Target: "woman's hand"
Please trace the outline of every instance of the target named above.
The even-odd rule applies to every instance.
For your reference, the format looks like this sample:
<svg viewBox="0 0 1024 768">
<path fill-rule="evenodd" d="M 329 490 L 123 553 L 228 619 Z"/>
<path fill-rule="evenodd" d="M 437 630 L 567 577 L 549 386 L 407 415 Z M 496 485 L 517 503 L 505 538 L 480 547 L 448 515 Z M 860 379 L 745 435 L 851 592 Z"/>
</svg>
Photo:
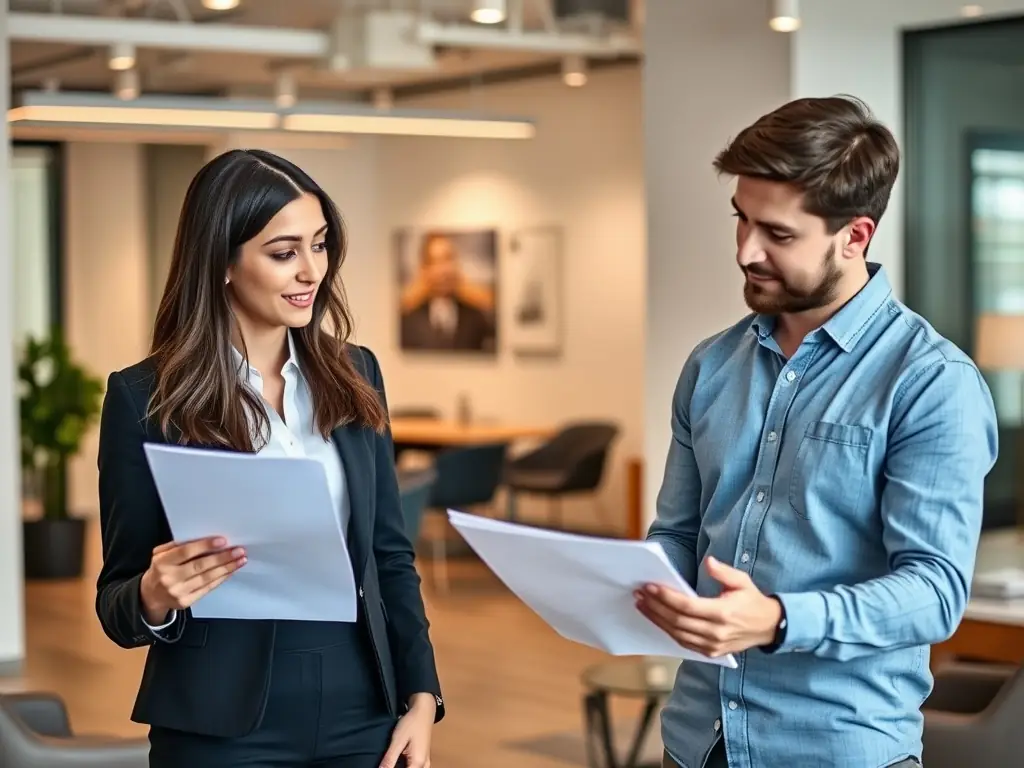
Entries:
<svg viewBox="0 0 1024 768">
<path fill-rule="evenodd" d="M 184 609 L 218 586 L 247 561 L 243 548 L 225 549 L 226 541 L 218 536 L 181 543 L 170 542 L 154 548 L 150 567 L 142 576 L 140 592 L 146 622 L 154 626 L 164 623 L 171 611 Z"/>
<path fill-rule="evenodd" d="M 436 702 L 432 694 L 422 693 L 413 695 L 409 711 L 400 718 L 393 733 L 390 746 L 381 763 L 381 768 L 396 768 L 400 757 L 405 756 L 405 768 L 430 768 L 430 749 L 431 735 L 436 713 Z"/>
</svg>

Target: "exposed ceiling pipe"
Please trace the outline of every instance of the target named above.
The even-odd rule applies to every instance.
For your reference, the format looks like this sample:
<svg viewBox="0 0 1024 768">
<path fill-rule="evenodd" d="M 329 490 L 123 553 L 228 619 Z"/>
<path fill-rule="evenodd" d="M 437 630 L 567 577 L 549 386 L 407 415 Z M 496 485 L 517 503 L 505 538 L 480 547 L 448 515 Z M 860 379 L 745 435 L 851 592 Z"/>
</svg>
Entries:
<svg viewBox="0 0 1024 768">
<path fill-rule="evenodd" d="M 641 47 L 639 41 L 631 35 L 615 34 L 604 36 L 590 36 L 582 34 L 525 31 L 519 32 L 509 32 L 498 29 L 487 29 L 461 24 L 443 24 L 427 21 L 420 24 L 417 31 L 419 41 L 426 44 L 454 47 L 511 50 L 557 55 L 564 54 L 576 54 L 597 57 L 611 57 L 640 53 Z"/>
<path fill-rule="evenodd" d="M 128 18 L 113 18 L 13 12 L 8 14 L 8 37 L 13 40 L 104 46 L 119 42 L 143 48 L 242 53 L 282 58 L 323 59 L 330 55 L 331 47 L 330 35 L 324 31 L 221 24 L 208 24 Z M 424 20 L 417 29 L 419 40 L 425 44 L 454 47 L 514 50 L 556 55 L 577 54 L 599 58 L 639 53 L 641 45 L 630 35 L 591 36 L 580 34 L 533 31 L 511 32 L 500 29 L 488 29 L 462 24 L 444 25 Z"/>
<path fill-rule="evenodd" d="M 119 42 L 147 48 L 197 50 L 258 54 L 274 57 L 316 58 L 326 55 L 329 49 L 328 35 L 321 31 L 233 25 L 209 24 L 143 19 L 115 18 L 29 13 L 8 13 L 8 35 L 11 40 L 19 40 L 101 46 Z"/>
</svg>

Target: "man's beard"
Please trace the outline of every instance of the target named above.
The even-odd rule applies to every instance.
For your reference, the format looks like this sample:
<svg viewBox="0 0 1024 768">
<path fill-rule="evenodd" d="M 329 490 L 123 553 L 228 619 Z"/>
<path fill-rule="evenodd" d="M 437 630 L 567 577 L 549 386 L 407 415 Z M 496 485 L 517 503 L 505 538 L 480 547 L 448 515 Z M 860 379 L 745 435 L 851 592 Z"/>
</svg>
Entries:
<svg viewBox="0 0 1024 768">
<path fill-rule="evenodd" d="M 835 298 L 842 275 L 835 257 L 837 247 L 833 242 L 823 258 L 821 276 L 816 285 L 809 290 L 798 289 L 789 284 L 781 274 L 760 270 L 757 266 L 744 268 L 744 274 L 751 273 L 759 276 L 775 278 L 776 283 L 765 285 L 748 279 L 744 286 L 744 298 L 749 308 L 761 314 L 797 313 L 821 308 L 831 303 Z"/>
</svg>

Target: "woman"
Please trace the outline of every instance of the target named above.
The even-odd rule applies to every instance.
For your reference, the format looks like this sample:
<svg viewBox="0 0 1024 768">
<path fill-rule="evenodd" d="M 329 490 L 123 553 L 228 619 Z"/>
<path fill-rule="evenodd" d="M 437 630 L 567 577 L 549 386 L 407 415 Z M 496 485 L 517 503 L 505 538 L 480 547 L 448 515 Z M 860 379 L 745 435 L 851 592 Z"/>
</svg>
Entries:
<svg viewBox="0 0 1024 768">
<path fill-rule="evenodd" d="M 165 292 L 158 310 L 151 357 L 110 376 L 100 427 L 99 483 L 104 562 L 98 581 L 97 613 L 107 635 L 123 648 L 151 646 L 132 719 L 150 725 L 150 766 L 330 766 L 358 768 L 427 767 L 432 725 L 445 714 L 410 542 L 404 533 L 381 372 L 372 351 L 346 343 L 352 324 L 338 276 L 347 245 L 340 215 L 327 195 L 301 169 L 268 152 L 235 150 L 215 158 L 197 174 L 186 195 Z M 145 441 L 313 458 L 323 463 L 333 499 L 347 535 L 360 598 L 357 623 L 195 619 L 188 607 L 246 565 L 245 551 L 219 539 L 174 542 L 143 452 Z"/>
</svg>

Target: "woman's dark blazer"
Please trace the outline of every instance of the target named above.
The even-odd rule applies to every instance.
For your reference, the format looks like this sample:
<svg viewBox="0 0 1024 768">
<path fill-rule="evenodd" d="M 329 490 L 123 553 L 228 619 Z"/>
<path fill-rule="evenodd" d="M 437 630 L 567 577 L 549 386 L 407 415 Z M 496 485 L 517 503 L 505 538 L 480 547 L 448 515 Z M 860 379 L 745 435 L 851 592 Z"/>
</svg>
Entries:
<svg viewBox="0 0 1024 768">
<path fill-rule="evenodd" d="M 267 696 L 275 631 L 274 621 L 196 619 L 186 609 L 165 635 L 151 632 L 143 621 L 139 581 L 151 562 L 153 548 L 173 538 L 142 448 L 145 442 L 168 442 L 157 424 L 145 417 L 154 386 L 155 364 L 152 358 L 110 375 L 101 417 L 98 466 L 103 562 L 97 585 L 96 611 L 105 632 L 117 644 L 126 648 L 150 646 L 132 721 L 218 737 L 238 737 L 253 731 L 260 723 Z M 390 431 L 382 435 L 367 427 L 341 427 L 332 434 L 345 468 L 351 503 L 349 544 L 360 601 L 360 620 L 368 631 L 387 704 L 396 718 L 402 714 L 412 693 L 430 693 L 436 697 L 438 721 L 445 713 L 410 540 L 405 533 L 393 460 L 393 446 Z M 371 350 L 351 345 L 347 348 L 358 371 L 376 388 L 387 407 L 379 363 Z"/>
</svg>

